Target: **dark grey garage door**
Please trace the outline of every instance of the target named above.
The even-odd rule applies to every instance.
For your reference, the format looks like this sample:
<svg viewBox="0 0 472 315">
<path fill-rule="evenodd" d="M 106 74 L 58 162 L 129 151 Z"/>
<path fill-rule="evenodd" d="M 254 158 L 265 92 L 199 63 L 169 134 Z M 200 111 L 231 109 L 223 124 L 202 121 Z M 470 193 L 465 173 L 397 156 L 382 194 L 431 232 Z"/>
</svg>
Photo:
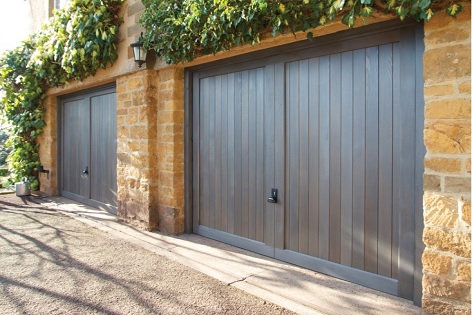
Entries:
<svg viewBox="0 0 472 315">
<path fill-rule="evenodd" d="M 61 168 L 60 193 L 64 196 L 92 206 L 104 208 L 111 212 L 116 213 L 116 153 L 117 149 L 116 136 L 116 98 L 115 89 L 111 87 L 82 93 L 61 98 L 61 156 L 60 160 Z"/>
<path fill-rule="evenodd" d="M 421 49 L 417 45 L 415 26 L 385 31 L 363 32 L 352 38 L 327 37 L 308 47 L 252 61 L 200 70 L 193 73 L 193 226 L 194 232 L 347 280 L 410 299 L 414 298 L 415 251 L 419 233 L 415 221 L 421 210 L 422 111 L 420 67 Z M 273 189 L 277 190 L 277 203 L 267 202 L 273 194 Z"/>
</svg>

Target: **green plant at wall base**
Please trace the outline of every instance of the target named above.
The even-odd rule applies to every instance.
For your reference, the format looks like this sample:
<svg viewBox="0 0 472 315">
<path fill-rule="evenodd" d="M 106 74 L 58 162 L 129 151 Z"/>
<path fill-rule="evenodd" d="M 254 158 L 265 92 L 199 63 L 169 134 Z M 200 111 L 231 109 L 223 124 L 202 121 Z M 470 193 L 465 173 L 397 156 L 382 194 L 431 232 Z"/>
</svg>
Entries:
<svg viewBox="0 0 472 315">
<path fill-rule="evenodd" d="M 7 144 L 12 149 L 7 159 L 10 170 L 10 182 L 16 182 L 25 177 L 30 181 L 32 189 L 38 189 L 39 183 L 37 176 L 37 170 L 40 164 L 37 138 L 42 132 L 45 124 L 43 120 L 44 110 L 42 103 L 48 88 L 60 86 L 66 84 L 72 80 L 81 80 L 96 73 L 99 68 L 105 68 L 117 59 L 117 51 L 118 29 L 123 20 L 117 14 L 124 0 L 72 0 L 64 10 L 55 11 L 52 18 L 36 33 L 32 35 L 17 48 L 7 52 L 0 58 L 0 89 L 3 94 L 0 100 L 0 113 L 8 122 L 12 126 Z"/>
<path fill-rule="evenodd" d="M 214 53 L 225 50 L 237 45 L 258 43 L 262 34 L 271 30 L 273 37 L 278 33 L 304 31 L 323 25 L 340 16 L 343 23 L 352 28 L 357 20 L 369 17 L 375 12 L 381 12 L 395 15 L 402 20 L 409 18 L 427 21 L 439 10 L 445 10 L 448 15 L 455 16 L 462 11 L 461 5 L 455 1 L 429 0 L 143 0 L 145 8 L 140 20 L 141 25 L 146 29 L 144 43 L 146 47 L 156 50 L 170 63 L 190 61 L 199 55 Z M 307 32 L 308 39 L 313 39 L 313 33 Z"/>
</svg>

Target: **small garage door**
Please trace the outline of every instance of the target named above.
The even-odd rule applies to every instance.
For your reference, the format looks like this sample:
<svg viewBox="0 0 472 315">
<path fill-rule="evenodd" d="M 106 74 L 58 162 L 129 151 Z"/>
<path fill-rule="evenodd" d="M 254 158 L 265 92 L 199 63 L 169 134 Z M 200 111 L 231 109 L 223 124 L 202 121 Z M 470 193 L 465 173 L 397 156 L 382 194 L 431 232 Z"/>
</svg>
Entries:
<svg viewBox="0 0 472 315">
<path fill-rule="evenodd" d="M 328 37 L 308 47 L 252 61 L 200 70 L 193 72 L 193 202 L 194 232 L 350 281 L 410 299 L 414 298 L 415 246 L 418 234 L 415 225 L 415 213 L 421 213 L 421 201 L 422 117 L 423 103 L 417 96 L 421 91 L 417 89 L 420 51 L 417 46 L 415 26 L 387 31 L 364 32 L 353 38 Z"/>
<path fill-rule="evenodd" d="M 60 193 L 64 196 L 80 202 L 105 209 L 116 214 L 116 206 L 117 202 L 116 195 L 116 154 L 117 150 L 116 131 L 116 96 L 114 86 L 91 91 L 83 92 L 79 94 L 68 96 L 61 99 L 61 145 L 60 156 L 61 170 Z"/>
</svg>

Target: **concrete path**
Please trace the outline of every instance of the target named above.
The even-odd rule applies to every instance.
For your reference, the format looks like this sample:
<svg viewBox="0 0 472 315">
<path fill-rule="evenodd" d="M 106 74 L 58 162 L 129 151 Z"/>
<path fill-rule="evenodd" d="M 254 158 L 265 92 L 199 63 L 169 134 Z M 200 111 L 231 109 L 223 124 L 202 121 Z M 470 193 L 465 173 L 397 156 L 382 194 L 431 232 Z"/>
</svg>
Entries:
<svg viewBox="0 0 472 315">
<path fill-rule="evenodd" d="M 109 234 L 210 276 L 225 283 L 299 314 L 341 314 L 345 315 L 354 314 L 422 314 L 421 309 L 415 306 L 409 301 L 288 264 L 209 239 L 197 235 L 167 236 L 156 233 L 138 230 L 130 226 L 118 222 L 115 216 L 101 210 L 83 205 L 62 197 L 51 197 L 46 199 L 40 199 L 42 206 L 59 211 Z"/>
</svg>

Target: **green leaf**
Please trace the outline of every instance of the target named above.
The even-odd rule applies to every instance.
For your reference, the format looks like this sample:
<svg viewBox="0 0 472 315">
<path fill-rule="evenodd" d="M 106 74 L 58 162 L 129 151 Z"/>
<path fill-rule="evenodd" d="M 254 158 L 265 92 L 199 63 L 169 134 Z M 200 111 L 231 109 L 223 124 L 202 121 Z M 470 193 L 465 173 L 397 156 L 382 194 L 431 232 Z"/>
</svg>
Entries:
<svg viewBox="0 0 472 315">
<path fill-rule="evenodd" d="M 421 18 L 426 21 L 429 21 L 432 17 L 434 14 L 432 10 L 430 9 L 428 9 L 425 13 L 421 15 Z"/>
<path fill-rule="evenodd" d="M 368 17 L 372 16 L 373 12 L 374 14 L 374 9 L 372 7 L 368 6 L 363 6 L 361 10 L 361 16 Z"/>
<path fill-rule="evenodd" d="M 462 5 L 457 3 L 455 3 L 451 5 L 446 9 L 446 13 L 450 16 L 452 16 L 454 17 L 461 12 L 462 12 Z"/>
</svg>

